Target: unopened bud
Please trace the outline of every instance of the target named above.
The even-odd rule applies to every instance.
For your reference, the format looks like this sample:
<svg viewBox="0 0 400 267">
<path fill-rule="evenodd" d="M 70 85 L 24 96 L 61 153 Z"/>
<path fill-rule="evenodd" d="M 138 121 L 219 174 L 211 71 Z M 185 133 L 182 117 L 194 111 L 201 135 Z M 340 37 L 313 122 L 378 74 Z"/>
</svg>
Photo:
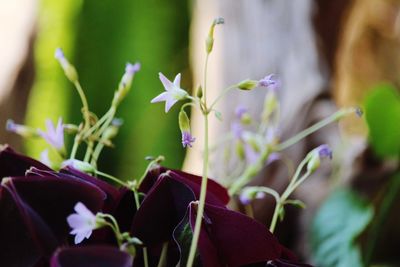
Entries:
<svg viewBox="0 0 400 267">
<path fill-rule="evenodd" d="M 93 173 L 97 170 L 90 164 L 89 163 L 74 159 L 68 159 L 70 160 L 63 161 L 61 165 L 62 168 L 69 167 L 79 170 L 86 173 Z"/>
<path fill-rule="evenodd" d="M 321 163 L 321 161 L 323 158 L 327 158 L 332 159 L 332 151 L 329 147 L 328 145 L 324 144 L 325 145 L 321 145 L 313 150 L 308 154 L 309 160 L 307 164 L 307 171 L 311 173 L 318 169 Z"/>
<path fill-rule="evenodd" d="M 258 85 L 258 81 L 247 79 L 245 80 L 244 80 L 237 84 L 237 87 L 242 90 L 251 90 L 257 87 Z"/>
<path fill-rule="evenodd" d="M 6 123 L 6 130 L 17 134 L 23 137 L 29 138 L 32 137 L 39 137 L 39 134 L 37 130 L 33 128 L 23 125 L 15 123 L 13 120 L 9 119 Z"/>
<path fill-rule="evenodd" d="M 122 101 L 130 90 L 135 73 L 139 71 L 141 67 L 140 63 L 130 64 L 132 63 L 127 63 L 126 66 L 124 75 L 123 75 L 119 84 L 118 89 L 114 94 L 113 105 L 116 106 Z"/>
<path fill-rule="evenodd" d="M 224 23 L 224 19 L 222 18 L 216 18 L 213 22 L 210 28 L 209 34 L 208 35 L 206 39 L 206 50 L 207 54 L 211 53 L 211 52 L 213 48 L 214 40 L 214 30 L 215 26 L 219 24 L 223 24 Z"/>
<path fill-rule="evenodd" d="M 196 95 L 200 100 L 203 96 L 203 91 L 202 86 L 200 86 L 197 88 Z"/>
<path fill-rule="evenodd" d="M 59 62 L 64 71 L 65 74 L 68 79 L 73 83 L 74 83 L 78 81 L 78 75 L 76 70 L 74 66 L 71 64 L 69 62 L 64 55 L 64 54 L 61 48 L 57 48 L 55 53 L 55 57 Z"/>
</svg>

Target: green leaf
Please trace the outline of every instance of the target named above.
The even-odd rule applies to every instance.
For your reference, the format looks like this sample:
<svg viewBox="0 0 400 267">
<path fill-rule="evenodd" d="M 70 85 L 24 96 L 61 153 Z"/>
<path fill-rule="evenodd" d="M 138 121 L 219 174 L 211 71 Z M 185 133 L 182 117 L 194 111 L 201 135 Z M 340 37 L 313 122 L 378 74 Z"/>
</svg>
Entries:
<svg viewBox="0 0 400 267">
<path fill-rule="evenodd" d="M 366 120 L 369 130 L 369 134 L 370 142 L 375 152 L 380 156 L 400 156 L 400 128 L 399 124 L 400 120 L 400 97 L 393 86 L 389 85 L 379 85 L 367 96 L 365 103 L 365 108 Z"/>
<path fill-rule="evenodd" d="M 333 193 L 325 202 L 321 207 L 313 221 L 311 233 L 312 247 L 312 251 L 316 266 L 327 267 L 341 267 L 350 266 L 354 267 L 363 266 L 361 254 L 359 246 L 355 242 L 356 237 L 364 230 L 371 220 L 373 216 L 373 207 L 354 192 L 342 189 Z"/>
<path fill-rule="evenodd" d="M 217 111 L 214 112 L 216 118 L 220 121 L 224 120 L 222 118 L 222 116 L 221 112 Z"/>
</svg>

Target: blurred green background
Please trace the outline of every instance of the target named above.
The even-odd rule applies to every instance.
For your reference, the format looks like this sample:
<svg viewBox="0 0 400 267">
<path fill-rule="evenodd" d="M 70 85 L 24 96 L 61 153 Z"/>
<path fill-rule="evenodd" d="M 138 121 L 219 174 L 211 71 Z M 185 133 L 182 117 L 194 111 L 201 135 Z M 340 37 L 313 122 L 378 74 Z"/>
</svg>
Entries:
<svg viewBox="0 0 400 267">
<path fill-rule="evenodd" d="M 164 90 L 158 78 L 158 72 L 162 72 L 171 79 L 179 72 L 184 73 L 181 87 L 190 89 L 188 57 L 189 10 L 188 1 L 139 0 L 135 1 L 124 0 L 116 2 L 111 0 L 97 1 L 93 0 L 81 1 L 62 0 L 58 1 L 44 0 L 40 4 L 38 32 L 35 48 L 36 80 L 29 100 L 26 124 L 42 128 L 45 119 L 50 118 L 55 122 L 61 115 L 65 122 L 78 124 L 81 120 L 81 102 L 75 89 L 64 76 L 62 69 L 54 58 L 54 52 L 57 47 L 62 47 L 66 56 L 77 68 L 81 83 L 87 95 L 90 110 L 99 117 L 107 111 L 115 90 L 123 74 L 127 62 L 141 62 L 142 69 L 135 77 L 131 92 L 121 105 L 116 116 L 125 120 L 115 141 L 116 148 L 112 149 L 106 148 L 103 152 L 99 161 L 102 170 L 126 179 L 138 176 L 143 172 L 147 163 L 144 159 L 147 155 L 162 155 L 166 157 L 165 165 L 174 168 L 180 168 L 185 153 L 180 143 L 180 133 L 178 127 L 165 127 L 169 125 L 177 125 L 177 109 L 173 109 L 166 115 L 163 104 L 150 104 L 150 100 Z M 27 153 L 36 158 L 47 147 L 44 142 L 36 140 L 27 140 L 25 144 Z M 70 138 L 67 145 L 73 145 Z M 53 103 L 45 106 L 41 103 Z"/>
</svg>

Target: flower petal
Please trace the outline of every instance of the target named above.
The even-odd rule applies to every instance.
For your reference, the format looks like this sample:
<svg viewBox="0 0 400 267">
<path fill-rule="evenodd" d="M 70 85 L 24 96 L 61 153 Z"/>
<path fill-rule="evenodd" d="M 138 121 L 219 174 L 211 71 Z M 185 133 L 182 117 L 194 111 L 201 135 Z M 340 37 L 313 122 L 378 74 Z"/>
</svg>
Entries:
<svg viewBox="0 0 400 267">
<path fill-rule="evenodd" d="M 181 73 L 177 74 L 175 78 L 173 83 L 176 87 L 180 88 L 181 77 Z"/>
<path fill-rule="evenodd" d="M 169 94 L 166 92 L 164 92 L 162 93 L 151 100 L 151 103 L 153 103 L 165 101 L 168 99 Z"/>
<path fill-rule="evenodd" d="M 172 88 L 173 90 L 174 84 L 169 80 L 160 72 L 159 75 L 160 80 L 162 83 L 166 91 L 170 91 Z"/>
</svg>

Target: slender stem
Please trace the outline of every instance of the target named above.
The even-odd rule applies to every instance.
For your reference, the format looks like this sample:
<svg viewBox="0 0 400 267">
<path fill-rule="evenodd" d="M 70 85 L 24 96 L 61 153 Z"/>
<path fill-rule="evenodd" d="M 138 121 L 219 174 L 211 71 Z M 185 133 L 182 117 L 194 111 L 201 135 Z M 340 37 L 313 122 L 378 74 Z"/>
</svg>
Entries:
<svg viewBox="0 0 400 267">
<path fill-rule="evenodd" d="M 294 136 L 283 142 L 278 145 L 277 144 L 276 150 L 279 151 L 283 150 L 293 145 L 298 142 L 302 139 L 311 134 L 328 125 L 333 122 L 334 122 L 353 111 L 348 109 L 341 109 L 336 112 L 328 117 L 320 121 L 308 128 L 300 132 Z"/>
<path fill-rule="evenodd" d="M 207 75 L 208 65 L 209 57 L 209 53 L 207 53 L 206 56 L 204 68 L 204 75 L 203 86 L 204 84 L 203 93 L 204 102 L 206 105 L 207 101 Z"/>
<path fill-rule="evenodd" d="M 275 190 L 276 196 L 273 192 L 269 192 L 274 195 L 276 202 L 276 206 L 274 212 L 269 229 L 271 233 L 273 233 L 275 229 L 278 220 L 279 214 L 281 210 L 284 206 L 285 202 L 292 192 L 312 173 L 308 171 L 303 175 L 299 178 L 301 172 L 304 167 L 307 163 L 310 157 L 306 156 L 299 165 L 295 173 L 286 189 L 280 197 L 279 196 Z M 267 189 L 266 191 L 263 192 L 267 192 Z"/>
<path fill-rule="evenodd" d="M 73 146 L 71 151 L 70 158 L 71 159 L 75 159 L 77 151 L 78 148 L 81 141 L 80 139 L 81 139 L 80 133 L 79 135 L 78 133 L 75 137 Z"/>
<path fill-rule="evenodd" d="M 80 81 L 75 81 L 74 84 L 77 90 L 82 102 L 83 108 L 82 107 L 82 112 L 84 117 L 85 123 L 84 128 L 85 130 L 89 128 L 90 126 L 90 116 L 88 103 L 86 97 L 82 88 L 79 82 Z"/>
<path fill-rule="evenodd" d="M 205 136 L 204 141 L 204 150 L 203 169 L 203 173 L 202 178 L 200 195 L 194 231 L 188 259 L 186 267 L 191 267 L 193 264 L 197 247 L 201 226 L 204 210 L 206 195 L 207 186 L 208 158 L 208 114 L 204 114 L 204 124 L 205 122 L 204 133 Z"/>
<path fill-rule="evenodd" d="M 208 168 L 208 155 L 209 151 L 208 142 L 208 120 L 207 97 L 207 71 L 208 65 L 209 53 L 206 54 L 204 72 L 204 76 L 203 99 L 203 103 L 204 107 L 200 106 L 204 119 L 204 148 L 203 169 L 201 185 L 199 201 L 199 205 L 198 205 L 194 231 L 187 262 L 186 267 L 192 267 L 193 265 L 196 253 L 203 215 L 207 190 L 207 184 L 208 180 L 207 176 Z"/>
<path fill-rule="evenodd" d="M 104 147 L 104 143 L 103 145 L 102 140 L 100 140 L 100 141 L 96 146 L 92 154 L 91 164 L 94 166 L 97 166 L 97 162 L 101 152 Z"/>
<path fill-rule="evenodd" d="M 168 242 L 164 242 L 161 253 L 159 261 L 157 267 L 165 267 L 167 262 L 166 263 L 168 248 Z"/>
<path fill-rule="evenodd" d="M 231 90 L 236 88 L 237 87 L 236 83 L 235 85 L 233 85 L 224 89 L 213 102 L 210 106 L 209 109 L 210 110 L 212 110 L 214 106 L 218 103 L 219 100 L 223 97 Z"/>
<path fill-rule="evenodd" d="M 94 143 L 91 139 L 90 141 L 89 139 L 86 152 L 84 158 L 84 162 L 89 162 L 90 158 L 90 156 L 91 156 L 93 152 L 93 147 Z"/>
<path fill-rule="evenodd" d="M 270 149 L 264 149 L 259 157 L 256 162 L 248 166 L 244 172 L 230 187 L 228 191 L 231 196 L 232 196 L 242 189 L 243 186 L 250 182 L 251 178 L 258 174 L 260 170 L 264 167 L 264 163 L 268 157 L 270 155 L 271 151 Z"/>
<path fill-rule="evenodd" d="M 124 182 L 113 176 L 103 172 L 96 170 L 95 172 L 96 174 L 106 178 L 122 186 L 129 188 L 129 186 Z"/>
<path fill-rule="evenodd" d="M 273 190 L 272 188 L 264 187 L 257 187 L 258 189 L 258 191 L 266 193 L 274 197 L 274 198 L 276 202 L 277 205 L 280 200 L 280 197 L 277 191 Z"/>
<path fill-rule="evenodd" d="M 143 247 L 143 251 L 144 265 L 145 267 L 149 267 L 148 258 L 148 252 L 146 247 Z"/>
<path fill-rule="evenodd" d="M 273 215 L 269 229 L 270 232 L 273 233 L 275 229 L 277 222 L 277 218 L 278 220 L 279 213 L 282 207 L 282 203 L 280 201 L 278 202 L 277 202 Z"/>
<path fill-rule="evenodd" d="M 93 126 L 85 132 L 85 133 L 84 137 L 86 138 L 90 136 L 93 132 L 101 126 L 101 124 L 103 124 L 113 112 L 113 109 L 111 108 L 93 125 Z"/>
</svg>

